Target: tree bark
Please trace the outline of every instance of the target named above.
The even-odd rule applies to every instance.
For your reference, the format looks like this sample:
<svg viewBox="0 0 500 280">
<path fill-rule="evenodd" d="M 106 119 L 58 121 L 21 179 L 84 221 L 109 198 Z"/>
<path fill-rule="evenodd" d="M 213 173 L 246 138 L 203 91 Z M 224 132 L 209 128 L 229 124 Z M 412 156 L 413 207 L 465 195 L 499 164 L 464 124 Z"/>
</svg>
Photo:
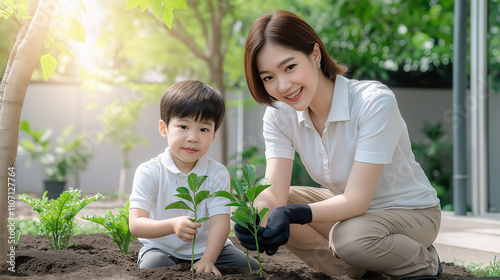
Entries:
<svg viewBox="0 0 500 280">
<path fill-rule="evenodd" d="M 9 243 L 9 230 L 7 230 L 8 219 L 15 217 L 15 209 L 9 213 L 9 179 L 12 178 L 9 174 L 9 168 L 15 167 L 17 152 L 20 117 L 25 96 L 33 71 L 36 65 L 48 31 L 49 26 L 55 7 L 59 4 L 59 0 L 30 0 L 28 5 L 27 14 L 28 17 L 23 22 L 10 55 L 0 87 L 0 193 L 0 266 L 6 267 L 11 245 Z"/>
</svg>

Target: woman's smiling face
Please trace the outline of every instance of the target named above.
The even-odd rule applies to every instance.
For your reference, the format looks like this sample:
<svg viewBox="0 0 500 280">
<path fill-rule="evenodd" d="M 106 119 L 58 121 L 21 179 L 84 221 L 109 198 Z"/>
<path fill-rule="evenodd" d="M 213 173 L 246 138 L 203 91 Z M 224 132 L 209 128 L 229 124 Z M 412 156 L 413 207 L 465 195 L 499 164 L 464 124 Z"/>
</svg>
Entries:
<svg viewBox="0 0 500 280">
<path fill-rule="evenodd" d="M 258 53 L 256 59 L 257 68 L 267 93 L 278 100 L 283 102 L 291 106 L 298 111 L 302 111 L 308 108 L 315 95 L 319 80 L 319 74 L 321 70 L 317 68 L 316 62 L 321 60 L 319 49 L 316 45 L 312 53 L 308 56 L 301 52 L 297 51 L 271 43 L 265 43 Z"/>
</svg>

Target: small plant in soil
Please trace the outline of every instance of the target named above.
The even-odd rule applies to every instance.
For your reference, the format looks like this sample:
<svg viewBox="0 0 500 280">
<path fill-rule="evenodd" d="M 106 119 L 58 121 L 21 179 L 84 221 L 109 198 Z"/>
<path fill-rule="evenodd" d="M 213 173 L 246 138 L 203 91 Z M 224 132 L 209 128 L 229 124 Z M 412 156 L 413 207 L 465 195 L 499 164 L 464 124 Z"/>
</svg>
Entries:
<svg viewBox="0 0 500 280">
<path fill-rule="evenodd" d="M 185 187 L 180 187 L 176 189 L 177 193 L 176 196 L 190 203 L 192 206 L 183 201 L 179 201 L 169 204 L 164 210 L 175 209 L 183 209 L 188 210 L 194 213 L 194 218 L 189 219 L 194 222 L 201 223 L 209 219 L 209 217 L 204 217 L 198 218 L 197 213 L 198 207 L 201 202 L 211 196 L 210 192 L 207 190 L 199 190 L 204 181 L 207 179 L 207 176 L 202 176 L 198 177 L 196 174 L 192 173 L 188 176 L 188 183 L 189 189 Z M 194 249 L 196 238 L 195 234 L 192 243 L 192 247 L 191 266 L 190 270 L 194 275 Z"/>
<path fill-rule="evenodd" d="M 117 208 L 119 214 L 115 214 L 110 210 L 104 215 L 91 215 L 83 216 L 82 219 L 94 222 L 103 226 L 108 234 L 113 240 L 114 243 L 118 246 L 120 250 L 124 255 L 128 255 L 131 246 L 131 242 L 137 238 L 132 235 L 129 229 L 129 208 L 131 202 L 127 201 L 124 208 Z"/>
<path fill-rule="evenodd" d="M 38 229 L 40 234 L 46 238 L 51 248 L 56 250 L 67 249 L 69 245 L 69 241 L 71 237 L 76 231 L 76 224 L 75 217 L 78 212 L 91 202 L 99 200 L 104 198 L 101 194 L 97 194 L 91 197 L 86 197 L 79 199 L 81 195 L 81 190 L 71 188 L 65 191 L 56 199 L 48 200 L 46 191 L 41 198 L 33 198 L 25 194 L 20 195 L 18 199 L 27 203 L 33 208 L 33 210 L 39 213 L 38 218 L 40 222 L 33 222 Z"/>
<path fill-rule="evenodd" d="M 265 208 L 259 211 L 254 205 L 255 200 L 259 194 L 271 185 L 267 183 L 267 179 L 263 178 L 256 182 L 256 167 L 252 165 L 247 165 L 243 167 L 243 180 L 235 179 L 231 181 L 232 188 L 235 190 L 236 194 L 234 194 L 224 191 L 215 192 L 214 196 L 220 196 L 228 198 L 232 203 L 226 205 L 237 207 L 236 211 L 232 212 L 231 220 L 237 224 L 249 230 L 254 235 L 257 249 L 257 253 L 259 265 L 259 273 L 262 278 L 262 267 L 258 239 L 258 233 L 260 221 L 260 217 L 263 217 L 269 209 Z M 249 264 L 250 273 L 252 273 L 249 259 L 248 250 L 246 250 L 248 264 Z"/>
</svg>

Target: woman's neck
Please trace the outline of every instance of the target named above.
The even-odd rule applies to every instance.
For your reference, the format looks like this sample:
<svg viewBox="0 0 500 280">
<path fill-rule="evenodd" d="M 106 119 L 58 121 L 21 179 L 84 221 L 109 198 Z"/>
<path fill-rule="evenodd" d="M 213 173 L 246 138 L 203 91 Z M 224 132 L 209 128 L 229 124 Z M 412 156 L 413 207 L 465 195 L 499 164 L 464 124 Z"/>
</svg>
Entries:
<svg viewBox="0 0 500 280">
<path fill-rule="evenodd" d="M 325 76 L 321 75 L 318 83 L 318 87 L 315 96 L 311 102 L 309 108 L 309 113 L 311 117 L 314 116 L 317 118 L 327 120 L 331 106 L 331 103 L 333 98 L 333 94 L 335 82 L 329 79 Z"/>
</svg>

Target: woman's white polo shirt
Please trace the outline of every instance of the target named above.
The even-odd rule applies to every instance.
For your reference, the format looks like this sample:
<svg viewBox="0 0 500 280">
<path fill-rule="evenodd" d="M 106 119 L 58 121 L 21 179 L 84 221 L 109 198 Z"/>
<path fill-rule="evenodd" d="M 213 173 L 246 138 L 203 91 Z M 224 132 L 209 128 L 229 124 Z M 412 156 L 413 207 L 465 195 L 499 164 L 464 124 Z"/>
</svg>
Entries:
<svg viewBox="0 0 500 280">
<path fill-rule="evenodd" d="M 336 79 L 332 103 L 322 136 L 316 130 L 308 114 L 308 110 L 298 111 L 282 102 L 274 102 L 276 108 L 268 107 L 263 118 L 263 125 L 267 159 L 275 157 L 293 159 L 296 150 L 313 180 L 337 194 L 343 193 L 354 161 L 364 162 L 384 165 L 377 188 L 369 209 L 386 209 L 395 208 L 418 209 L 432 207 L 439 203 L 436 193 L 419 164 L 415 161 L 406 125 L 399 111 L 396 99 L 392 91 L 379 82 L 351 80 L 338 75 Z"/>
</svg>

